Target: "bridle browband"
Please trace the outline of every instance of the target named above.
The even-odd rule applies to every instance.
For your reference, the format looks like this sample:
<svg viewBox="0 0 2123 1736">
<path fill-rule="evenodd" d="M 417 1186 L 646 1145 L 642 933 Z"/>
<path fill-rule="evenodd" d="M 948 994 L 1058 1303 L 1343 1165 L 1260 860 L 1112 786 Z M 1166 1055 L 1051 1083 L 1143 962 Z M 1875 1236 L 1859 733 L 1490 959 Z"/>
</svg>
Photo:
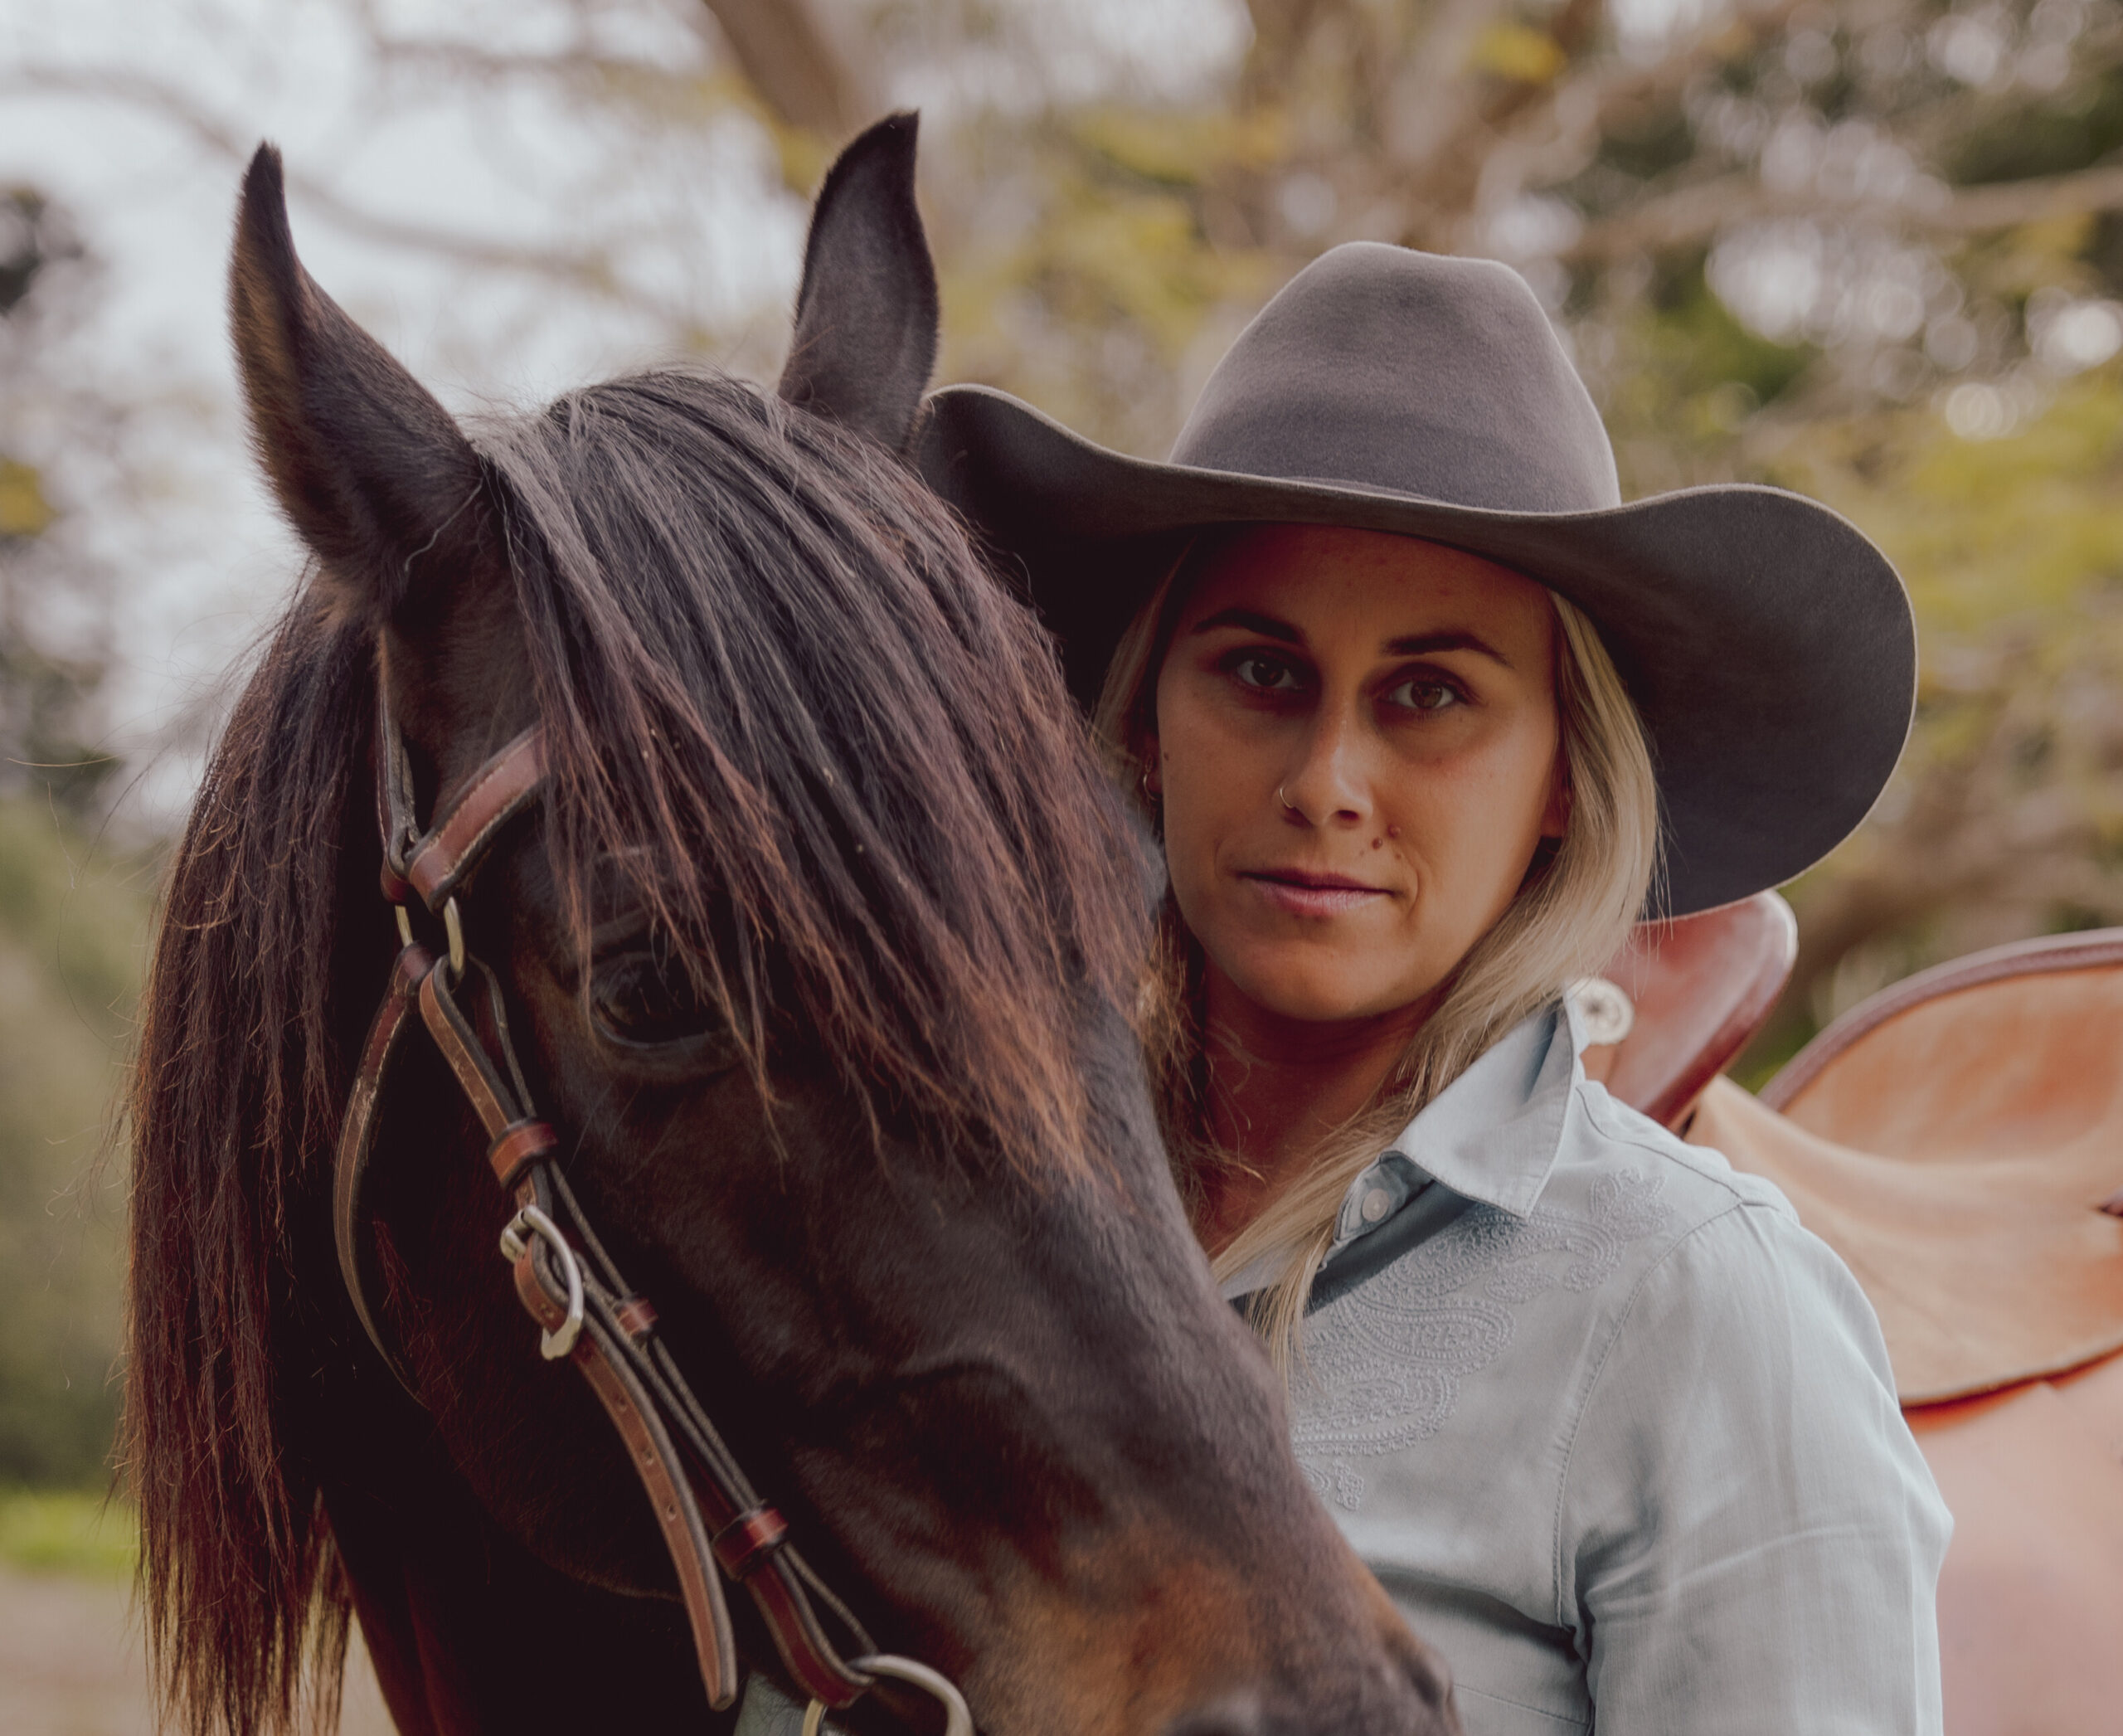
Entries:
<svg viewBox="0 0 2123 1736">
<path fill-rule="evenodd" d="M 465 947 L 458 897 L 508 823 L 537 800 L 546 774 L 542 730 L 525 731 L 483 765 L 423 831 L 418 824 L 409 764 L 380 680 L 376 747 L 382 895 L 393 907 L 402 945 L 366 1038 L 335 1155 L 333 1233 L 341 1274 L 357 1318 L 388 1367 L 418 1401 L 420 1394 L 371 1308 L 363 1189 L 375 1153 L 390 1068 L 415 1011 L 484 1126 L 489 1166 L 517 1208 L 499 1238 L 521 1302 L 542 1330 L 542 1354 L 574 1363 L 614 1423 L 651 1503 L 679 1582 L 709 1702 L 721 1710 L 736 1696 L 740 1671 L 722 1578 L 749 1591 L 791 1680 L 810 1699 L 804 1736 L 814 1736 L 826 1710 L 845 1709 L 887 1676 L 925 1689 L 945 1704 L 948 1736 L 974 1736 L 965 1703 L 949 1679 L 916 1661 L 878 1653 L 860 1622 L 796 1550 L 781 1514 L 759 1496 L 656 1330 L 657 1311 L 625 1281 L 559 1168 L 560 1137 L 538 1115 L 510 1037 L 499 978 Z M 444 930 L 441 957 L 415 937 L 413 898 Z M 852 1660 L 828 1637 L 821 1608 L 848 1641 Z"/>
</svg>

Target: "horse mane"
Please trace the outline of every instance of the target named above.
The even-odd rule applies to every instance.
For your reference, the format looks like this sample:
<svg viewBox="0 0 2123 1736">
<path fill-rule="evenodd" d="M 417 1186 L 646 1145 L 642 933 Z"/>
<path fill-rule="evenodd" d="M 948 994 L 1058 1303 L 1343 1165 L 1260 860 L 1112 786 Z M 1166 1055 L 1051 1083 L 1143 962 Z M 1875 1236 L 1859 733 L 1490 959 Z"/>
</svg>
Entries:
<svg viewBox="0 0 2123 1736">
<path fill-rule="evenodd" d="M 506 537 L 549 766 L 544 836 L 580 945 L 615 859 L 768 1073 L 768 1002 L 814 1033 L 875 1128 L 912 1119 L 955 1149 L 994 1155 L 1034 1171 L 1081 1162 L 1093 1140 L 1079 1057 L 1086 1004 L 1128 1009 L 1146 931 L 1140 847 L 1096 769 L 1044 635 L 981 567 L 959 524 L 884 449 L 723 377 L 662 372 L 604 384 L 478 431 Z M 359 1025 L 383 973 L 387 924 L 348 919 L 373 892 L 373 638 L 313 579 L 274 634 L 221 737 L 171 868 L 143 1010 L 132 1109 L 135 1155 L 123 1467 L 140 1509 L 145 1627 L 168 1700 L 193 1733 L 288 1729 L 308 1678 L 324 1706 L 336 1696 L 348 1606 L 315 1486 L 296 1452 L 298 1383 L 283 1374 L 307 1320 L 290 1222 L 296 1198 L 314 1199 L 343 1112 Z"/>
<path fill-rule="evenodd" d="M 223 732 L 168 874 L 160 926 L 143 994 L 130 1116 L 134 1146 L 122 1472 L 139 1508 L 145 1627 L 166 1695 L 193 1730 L 281 1728 L 290 1723 L 306 1652 L 318 1657 L 320 1681 L 336 1682 L 347 1607 L 316 1513 L 317 1490 L 284 1453 L 287 1395 L 275 1370 L 294 1324 L 288 1197 L 302 1170 L 334 1137 L 352 1072 L 333 1017 L 346 841 L 374 709 L 373 651 L 366 634 L 338 624 L 313 586 L 281 622 Z"/>
</svg>

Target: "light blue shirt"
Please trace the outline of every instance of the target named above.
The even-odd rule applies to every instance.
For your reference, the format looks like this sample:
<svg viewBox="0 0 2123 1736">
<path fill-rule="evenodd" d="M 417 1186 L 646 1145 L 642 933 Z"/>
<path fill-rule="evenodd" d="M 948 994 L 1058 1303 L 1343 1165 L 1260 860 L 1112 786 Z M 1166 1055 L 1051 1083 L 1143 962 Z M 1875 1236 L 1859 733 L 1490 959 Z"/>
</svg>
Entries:
<svg viewBox="0 0 2123 1736">
<path fill-rule="evenodd" d="M 1292 1396 L 1293 1442 L 1308 1479 L 1411 1623 L 1451 1666 L 1466 1736 L 1547 1736 L 1597 1728 L 1604 1736 L 1936 1736 L 1941 1724 L 1935 1588 L 1951 1522 L 1901 1414 L 1878 1324 L 1853 1277 L 1775 1189 L 1614 1101 L 1579 1066 L 1576 1019 L 1557 1008 L 1517 1027 L 1434 1101 L 1350 1189 L 1314 1296 Z"/>
</svg>

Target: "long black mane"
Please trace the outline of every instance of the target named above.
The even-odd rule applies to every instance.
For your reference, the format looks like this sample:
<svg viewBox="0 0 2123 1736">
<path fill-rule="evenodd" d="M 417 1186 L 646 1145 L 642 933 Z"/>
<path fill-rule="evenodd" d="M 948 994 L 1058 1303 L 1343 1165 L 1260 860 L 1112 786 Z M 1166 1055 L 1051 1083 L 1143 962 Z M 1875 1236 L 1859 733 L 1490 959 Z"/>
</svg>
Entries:
<svg viewBox="0 0 2123 1736">
<path fill-rule="evenodd" d="M 502 522 L 551 772 L 543 839 L 583 946 L 596 889 L 615 859 L 741 1031 L 763 1086 L 771 1067 L 767 995 L 809 1032 L 872 1117 L 913 1117 L 954 1147 L 1035 1166 L 1081 1162 L 1089 1116 L 1076 1049 L 1086 995 L 1127 1009 L 1143 936 L 1142 883 L 1127 825 L 1091 763 L 1050 650 L 1029 616 L 983 572 L 956 523 L 884 449 L 725 377 L 658 372 L 576 392 L 543 414 L 488 425 L 479 445 Z M 145 1004 L 135 1095 L 134 1256 L 125 1461 L 146 1534 L 148 1628 L 176 1698 L 196 1727 L 269 1725 L 291 1712 L 309 1646 L 321 1636 L 328 1675 L 346 1615 L 315 1495 L 289 1446 L 289 1361 L 304 1314 L 289 1220 L 329 1160 L 367 1006 L 381 987 L 370 753 L 377 646 L 318 578 L 304 590 L 274 635 L 224 732 L 174 862 Z"/>
</svg>

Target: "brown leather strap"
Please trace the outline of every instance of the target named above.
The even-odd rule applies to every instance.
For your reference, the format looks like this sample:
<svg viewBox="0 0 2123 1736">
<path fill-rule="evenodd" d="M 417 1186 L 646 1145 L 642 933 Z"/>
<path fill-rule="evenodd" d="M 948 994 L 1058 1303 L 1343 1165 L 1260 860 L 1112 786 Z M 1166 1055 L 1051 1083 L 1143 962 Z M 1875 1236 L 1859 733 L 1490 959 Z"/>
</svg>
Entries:
<svg viewBox="0 0 2123 1736">
<path fill-rule="evenodd" d="M 631 1439 L 629 1451 L 652 1495 L 686 1597 L 696 1636 L 727 1623 L 714 1549 L 702 1522 L 701 1509 L 719 1537 L 758 1518 L 761 1508 L 742 1510 L 717 1476 L 691 1479 L 675 1461 L 653 1476 Z M 746 1581 L 794 1680 L 808 1694 L 838 1709 L 853 1702 L 869 1685 L 838 1664 L 838 1654 L 819 1624 L 803 1583 L 780 1553 L 786 1529 L 775 1515 L 744 1554 Z M 432 968 L 421 979 L 418 997 L 423 1021 L 498 1148 L 522 1128 L 514 1087 L 460 1006 L 444 968 Z M 555 1330 L 566 1312 L 537 1281 L 534 1244 L 517 1263 L 517 1287 L 527 1309 L 547 1331 Z M 596 1369 L 634 1382 L 622 1358 L 600 1351 L 595 1365 L 580 1360 L 576 1360 L 611 1413 L 610 1384 Z M 665 1483 L 684 1482 L 680 1524 L 666 1517 Z M 717 1684 L 733 1670 L 711 1671 L 703 1655 L 703 1670 Z M 663 1426 L 644 1395 L 650 1421 L 662 1437 Z M 617 1412 L 614 1424 L 626 1432 Z"/>
<path fill-rule="evenodd" d="M 628 1450 L 663 1534 L 667 1549 L 679 1578 L 704 1684 L 712 1706 L 721 1710 L 734 1700 L 740 1672 L 725 1599 L 687 1471 L 653 1408 L 619 1360 L 607 1358 L 595 1340 L 585 1332 L 571 1357 L 597 1396 Z"/>
<path fill-rule="evenodd" d="M 559 1151 L 559 1140 L 551 1126 L 542 1121 L 527 1118 L 513 1122 L 491 1143 L 488 1155 L 489 1165 L 504 1190 L 513 1193 L 528 1166 Z"/>
<path fill-rule="evenodd" d="M 683 1459 L 657 1413 L 653 1402 L 620 1358 L 608 1356 L 594 1328 L 580 1337 L 570 1357 L 606 1411 L 649 1500 L 678 1578 L 708 1699 L 717 1710 L 727 1707 L 734 1699 L 739 1673 L 733 1633 L 709 1538 Z M 545 1289 L 534 1267 L 538 1244 L 532 1242 L 515 1265 L 515 1284 L 527 1311 L 548 1332 L 560 1327 L 566 1311 Z"/>
<path fill-rule="evenodd" d="M 410 1388 L 410 1380 L 391 1350 L 371 1308 L 362 1260 L 362 1194 L 373 1155 L 386 1080 L 420 985 L 432 974 L 436 960 L 426 949 L 415 942 L 405 947 L 395 960 L 388 987 L 372 1020 L 342 1126 L 334 1163 L 333 1195 L 334 1239 L 342 1280 L 360 1324 L 392 1370 Z"/>
<path fill-rule="evenodd" d="M 492 1141 L 502 1139 L 521 1119 L 507 1081 L 501 1077 L 462 1010 L 443 970 L 431 970 L 420 985 L 419 1003 L 422 1019 Z"/>
<path fill-rule="evenodd" d="M 657 1311 L 648 1298 L 637 1296 L 627 1298 L 615 1311 L 615 1321 L 631 1340 L 638 1343 L 644 1340 L 657 1322 Z"/>
<path fill-rule="evenodd" d="M 652 1340 L 656 1312 L 646 1298 L 629 1294 L 550 1161 L 560 1146 L 553 1129 L 537 1118 L 514 1055 L 498 982 L 479 960 L 454 951 L 451 969 L 416 944 L 406 946 L 371 1028 L 335 1165 L 334 1216 L 342 1275 L 360 1320 L 388 1364 L 411 1388 L 368 1307 L 360 1267 L 361 1196 L 386 1072 L 413 1005 L 481 1121 L 496 1177 L 527 1205 L 553 1189 L 566 1199 L 602 1278 L 585 1281 L 582 1330 L 570 1353 L 619 1432 L 657 1515 L 683 1594 L 707 1690 L 717 1709 L 731 1702 L 739 1669 L 721 1580 L 724 1572 L 747 1586 L 796 1689 L 839 1709 L 852 1704 L 872 1681 L 845 1662 L 820 1623 L 814 1598 L 830 1607 L 864 1651 L 872 1649 L 853 1617 L 788 1544 L 786 1523 L 757 1497 L 666 1350 Z M 383 895 L 400 909 L 415 892 L 430 911 L 443 910 L 507 823 L 536 798 L 546 772 L 542 735 L 536 728 L 518 737 L 480 768 L 424 836 L 418 834 L 408 762 L 390 716 L 386 692 L 379 697 L 377 754 Z M 540 1272 L 542 1240 L 529 1239 L 515 1265 L 516 1287 L 526 1309 L 548 1334 L 562 1329 L 569 1314 Z M 686 1433 L 701 1474 L 695 1476 L 665 1424 L 666 1410 Z M 474 981 L 469 1017 L 458 991 Z M 569 1251 L 563 1257 L 579 1264 L 589 1253 Z"/>
<path fill-rule="evenodd" d="M 696 1584 L 712 1584 L 717 1603 L 721 1600 L 717 1564 L 750 1592 L 793 1683 L 805 1695 L 838 1709 L 853 1704 L 872 1685 L 867 1678 L 848 1669 L 819 1621 L 803 1566 L 788 1545 L 786 1521 L 772 1508 L 756 1501 L 741 1510 L 719 1476 L 692 1476 L 681 1467 L 675 1471 L 712 1534 L 691 1527 L 675 1532 L 658 1511 L 697 1636 L 707 1617 L 696 1602 Z M 533 1244 L 516 1263 L 516 1288 L 527 1310 L 547 1333 L 557 1330 L 566 1319 L 566 1309 L 540 1280 Z M 632 1374 L 617 1342 L 605 1338 L 604 1326 L 587 1321 L 585 1337 L 579 1341 L 573 1359 L 597 1386 L 590 1364 L 583 1361 L 582 1345 L 595 1340 L 600 1366 L 626 1374 L 637 1403 L 662 1429 L 654 1400 Z M 649 1480 L 637 1445 L 629 1447 L 645 1483 Z M 619 1414 L 612 1414 L 615 1426 L 626 1432 Z M 529 1198 L 528 1182 L 517 1198 Z"/>
<path fill-rule="evenodd" d="M 742 1582 L 763 1562 L 768 1554 L 785 1544 L 788 1533 L 787 1523 L 775 1509 L 762 1506 L 741 1515 L 717 1533 L 712 1541 L 716 1557 L 732 1581 Z"/>
<path fill-rule="evenodd" d="M 431 911 L 440 909 L 479 860 L 495 834 L 535 798 L 546 774 L 542 731 L 535 728 L 519 736 L 488 761 L 475 775 L 411 852 L 404 876 Z"/>
</svg>

